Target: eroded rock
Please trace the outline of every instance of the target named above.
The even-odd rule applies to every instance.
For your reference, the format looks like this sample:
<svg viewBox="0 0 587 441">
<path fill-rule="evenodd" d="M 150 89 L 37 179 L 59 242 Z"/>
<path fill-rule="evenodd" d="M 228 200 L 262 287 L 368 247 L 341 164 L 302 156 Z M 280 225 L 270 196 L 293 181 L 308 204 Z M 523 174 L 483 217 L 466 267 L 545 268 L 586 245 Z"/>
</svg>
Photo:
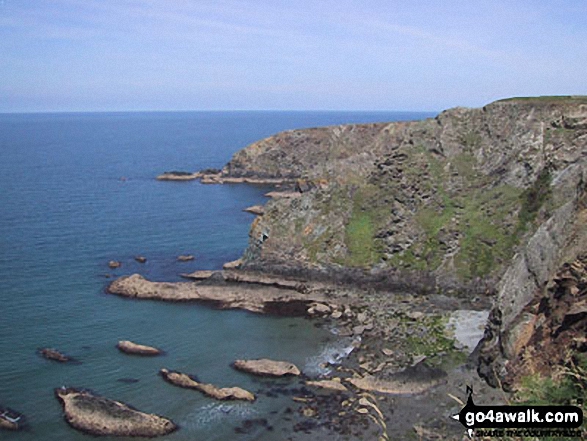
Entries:
<svg viewBox="0 0 587 441">
<path fill-rule="evenodd" d="M 255 375 L 262 376 L 276 377 L 291 376 L 299 376 L 301 373 L 299 369 L 292 363 L 284 361 L 275 361 L 267 359 L 258 359 L 256 360 L 236 360 L 232 365 L 235 369 Z"/>
<path fill-rule="evenodd" d="M 120 351 L 128 354 L 137 355 L 154 356 L 159 355 L 163 352 L 160 349 L 153 347 L 139 344 L 126 340 L 118 342 L 117 347 Z"/>
<path fill-rule="evenodd" d="M 166 381 L 176 386 L 200 391 L 207 396 L 219 400 L 235 400 L 254 401 L 256 398 L 254 394 L 239 387 L 232 387 L 220 388 L 211 384 L 201 383 L 194 377 L 183 373 L 161 369 L 160 374 Z"/>
<path fill-rule="evenodd" d="M 84 390 L 62 387 L 55 390 L 55 395 L 62 405 L 66 422 L 77 430 L 97 436 L 117 436 L 154 437 L 168 434 L 176 430 L 177 426 L 169 419 L 153 414 L 145 413 L 134 409 L 123 403 L 105 398 Z"/>
</svg>

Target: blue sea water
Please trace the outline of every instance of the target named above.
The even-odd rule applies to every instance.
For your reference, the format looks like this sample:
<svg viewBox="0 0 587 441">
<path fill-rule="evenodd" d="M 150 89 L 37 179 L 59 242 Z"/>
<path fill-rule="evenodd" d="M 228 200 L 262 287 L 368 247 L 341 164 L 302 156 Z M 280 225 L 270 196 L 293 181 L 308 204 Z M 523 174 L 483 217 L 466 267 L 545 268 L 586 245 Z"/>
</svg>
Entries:
<svg viewBox="0 0 587 441">
<path fill-rule="evenodd" d="M 318 364 L 344 344 L 325 329 L 318 329 L 308 320 L 262 316 L 238 311 L 219 311 L 195 304 L 176 304 L 129 300 L 105 294 L 107 275 L 116 276 L 138 272 L 153 280 L 180 281 L 179 273 L 203 269 L 219 269 L 224 262 L 238 258 L 246 246 L 252 216 L 241 209 L 264 202 L 267 188 L 244 185 L 203 185 L 196 182 L 158 182 L 153 177 L 166 170 L 194 170 L 223 166 L 234 152 L 255 141 L 282 130 L 345 123 L 421 119 L 432 114 L 414 113 L 292 112 L 157 112 L 145 113 L 0 114 L 0 406 L 7 406 L 26 414 L 29 429 L 18 433 L 0 433 L 3 440 L 80 440 L 90 438 L 70 428 L 62 418 L 62 409 L 53 395 L 53 389 L 62 385 L 89 388 L 100 394 L 173 419 L 182 429 L 164 439 L 177 440 L 284 439 L 279 429 L 286 408 L 292 405 L 291 398 L 262 396 L 253 404 L 218 403 L 195 392 L 167 385 L 156 373 L 163 367 L 195 374 L 203 381 L 225 386 L 239 385 L 253 391 L 266 390 L 272 385 L 232 370 L 229 365 L 234 359 L 262 357 L 291 360 L 311 374 Z M 128 357 L 116 351 L 115 344 L 124 338 L 165 349 L 166 356 L 153 358 Z M 38 347 L 56 347 L 82 363 L 61 365 L 41 358 L 35 353 Z M 270 432 L 261 427 L 246 434 L 235 434 L 234 428 L 250 418 L 266 418 L 276 429 Z M 183 263 L 175 261 L 179 254 L 194 254 L 196 260 Z M 123 267 L 111 271 L 106 264 L 110 260 L 121 260 Z M 136 254 L 149 259 L 144 265 L 133 261 Z M 131 383 L 118 380 L 130 378 L 139 381 Z"/>
</svg>

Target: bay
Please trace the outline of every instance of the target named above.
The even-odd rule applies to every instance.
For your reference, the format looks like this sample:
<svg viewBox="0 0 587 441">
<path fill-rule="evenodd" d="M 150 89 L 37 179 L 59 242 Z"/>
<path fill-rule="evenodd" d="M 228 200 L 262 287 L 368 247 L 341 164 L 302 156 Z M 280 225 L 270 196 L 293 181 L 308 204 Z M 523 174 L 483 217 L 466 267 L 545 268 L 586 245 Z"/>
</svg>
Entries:
<svg viewBox="0 0 587 441">
<path fill-rule="evenodd" d="M 202 185 L 197 182 L 158 182 L 153 177 L 164 171 L 221 168 L 235 152 L 250 143 L 283 130 L 336 124 L 419 119 L 432 114 L 388 112 L 124 112 L 104 113 L 0 114 L 0 377 L 0 406 L 9 406 L 27 415 L 28 430 L 1 436 L 16 440 L 81 440 L 89 437 L 71 429 L 62 419 L 62 412 L 52 390 L 63 385 L 89 388 L 107 397 L 124 401 L 140 409 L 167 416 L 180 425 L 180 430 L 166 438 L 172 440 L 223 440 L 236 438 L 234 429 L 246 419 L 265 418 L 276 430 L 258 427 L 237 439 L 283 439 L 278 427 L 292 398 L 264 394 L 273 384 L 231 370 L 230 363 L 237 358 L 265 357 L 292 361 L 310 373 L 347 345 L 308 320 L 261 316 L 238 311 L 219 311 L 198 305 L 128 300 L 105 294 L 108 278 L 138 272 L 153 280 L 178 281 L 180 273 L 203 269 L 219 269 L 224 262 L 239 258 L 246 246 L 252 216 L 241 209 L 264 202 L 267 188 L 244 185 Z M 225 386 L 237 385 L 263 393 L 255 404 L 217 403 L 192 391 L 177 389 L 167 384 L 156 374 L 161 367 L 197 374 L 201 380 Z M 147 359 L 122 355 L 114 347 L 123 338 L 165 349 L 166 356 Z M 76 358 L 81 364 L 62 365 L 42 359 L 35 353 L 39 347 L 54 347 Z M 180 263 L 175 259 L 179 254 L 194 254 L 195 261 Z M 122 268 L 113 271 L 106 266 L 109 260 L 121 260 Z M 145 265 L 134 261 L 135 254 L 147 257 Z M 294 379 L 287 386 L 297 386 Z"/>
</svg>

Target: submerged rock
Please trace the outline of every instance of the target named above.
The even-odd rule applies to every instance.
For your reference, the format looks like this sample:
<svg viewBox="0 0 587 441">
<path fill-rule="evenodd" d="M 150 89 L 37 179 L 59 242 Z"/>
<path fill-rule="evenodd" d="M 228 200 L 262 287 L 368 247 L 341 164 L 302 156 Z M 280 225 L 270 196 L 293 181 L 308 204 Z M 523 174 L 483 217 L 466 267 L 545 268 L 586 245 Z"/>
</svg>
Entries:
<svg viewBox="0 0 587 441">
<path fill-rule="evenodd" d="M 258 359 L 256 360 L 236 360 L 232 365 L 235 369 L 243 371 L 254 375 L 275 377 L 290 376 L 299 376 L 301 373 L 299 369 L 293 363 L 282 361 L 275 361 L 267 359 Z"/>
<path fill-rule="evenodd" d="M 63 406 L 65 421 L 75 429 L 97 436 L 130 436 L 153 437 L 165 435 L 174 431 L 178 428 L 171 420 L 157 415 L 144 413 L 134 409 L 123 403 L 95 395 L 88 391 L 62 387 L 55 390 L 55 395 Z"/>
<path fill-rule="evenodd" d="M 254 394 L 239 387 L 219 388 L 211 384 L 200 383 L 192 376 L 182 373 L 161 369 L 160 374 L 166 381 L 176 386 L 191 389 L 197 390 L 210 397 L 219 400 L 235 400 L 254 401 L 256 398 Z"/>
<path fill-rule="evenodd" d="M 22 429 L 24 423 L 24 419 L 23 415 L 11 409 L 0 406 L 0 429 L 15 431 Z"/>
<path fill-rule="evenodd" d="M 180 255 L 177 257 L 177 261 L 184 262 L 191 261 L 195 259 L 196 258 L 192 255 Z"/>
<path fill-rule="evenodd" d="M 55 361 L 63 363 L 69 362 L 74 360 L 72 358 L 67 356 L 55 349 L 51 348 L 42 348 L 38 350 L 39 355 L 49 360 Z"/>
<path fill-rule="evenodd" d="M 139 263 L 145 263 L 147 261 L 146 257 L 142 256 L 135 256 L 135 261 L 137 261 Z"/>
<path fill-rule="evenodd" d="M 163 352 L 161 350 L 154 347 L 139 344 L 129 341 L 118 341 L 117 347 L 120 351 L 128 354 L 154 356 L 159 355 Z"/>
</svg>

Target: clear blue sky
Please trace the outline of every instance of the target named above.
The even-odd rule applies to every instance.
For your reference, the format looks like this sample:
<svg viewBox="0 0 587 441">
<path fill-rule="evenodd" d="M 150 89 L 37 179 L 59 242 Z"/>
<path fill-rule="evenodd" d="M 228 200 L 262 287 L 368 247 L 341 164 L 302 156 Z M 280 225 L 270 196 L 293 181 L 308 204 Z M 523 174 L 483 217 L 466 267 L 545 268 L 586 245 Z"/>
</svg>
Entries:
<svg viewBox="0 0 587 441">
<path fill-rule="evenodd" d="M 0 112 L 118 110 L 255 110 L 259 109 L 366 110 L 440 110 L 457 105 L 478 106 L 503 97 L 554 94 L 587 94 L 587 1 L 581 0 L 359 0 L 0 0 Z"/>
</svg>

